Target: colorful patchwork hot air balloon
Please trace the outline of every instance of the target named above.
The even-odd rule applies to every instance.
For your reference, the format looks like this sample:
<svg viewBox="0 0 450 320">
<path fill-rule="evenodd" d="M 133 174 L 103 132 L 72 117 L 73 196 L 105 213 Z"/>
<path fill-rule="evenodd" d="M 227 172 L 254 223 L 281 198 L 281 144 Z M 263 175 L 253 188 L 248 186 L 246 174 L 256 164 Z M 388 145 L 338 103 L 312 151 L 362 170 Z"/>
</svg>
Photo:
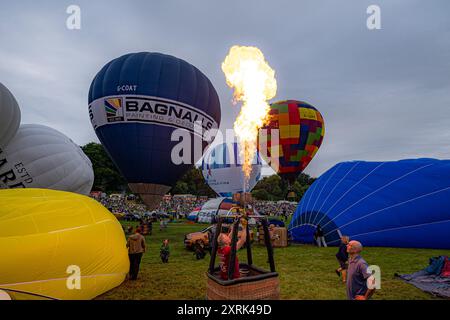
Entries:
<svg viewBox="0 0 450 320">
<path fill-rule="evenodd" d="M 317 152 L 321 145 L 324 137 L 325 129 L 323 117 L 319 111 L 311 105 L 305 102 L 293 100 L 286 100 L 271 104 L 271 108 L 267 125 L 263 127 L 260 134 L 258 146 L 268 150 L 260 150 L 261 156 L 270 162 L 272 167 L 281 177 L 293 182 L 301 172 L 305 169 Z M 278 155 L 271 153 L 272 148 L 278 146 Z M 278 133 L 273 130 L 278 130 Z"/>
</svg>

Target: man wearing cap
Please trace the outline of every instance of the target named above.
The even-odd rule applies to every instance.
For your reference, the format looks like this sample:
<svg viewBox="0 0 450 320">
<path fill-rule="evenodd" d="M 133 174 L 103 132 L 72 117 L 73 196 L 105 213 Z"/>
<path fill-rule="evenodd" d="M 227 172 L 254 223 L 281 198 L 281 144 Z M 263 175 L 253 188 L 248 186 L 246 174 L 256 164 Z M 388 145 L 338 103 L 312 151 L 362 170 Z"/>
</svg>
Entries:
<svg viewBox="0 0 450 320">
<path fill-rule="evenodd" d="M 353 240 L 348 243 L 347 247 L 347 251 L 349 254 L 349 263 L 347 273 L 347 295 L 349 300 L 368 300 L 374 293 L 375 289 L 369 289 L 367 284 L 368 280 L 373 284 L 374 280 L 371 273 L 368 272 L 368 264 L 360 255 L 363 248 L 361 243 Z"/>
</svg>

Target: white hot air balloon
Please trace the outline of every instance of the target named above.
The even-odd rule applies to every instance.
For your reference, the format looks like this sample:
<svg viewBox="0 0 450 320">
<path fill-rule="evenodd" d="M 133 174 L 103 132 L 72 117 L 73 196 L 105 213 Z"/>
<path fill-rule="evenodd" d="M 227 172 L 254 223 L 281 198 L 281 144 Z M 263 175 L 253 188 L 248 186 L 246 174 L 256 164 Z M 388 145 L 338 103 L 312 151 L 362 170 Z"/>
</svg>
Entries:
<svg viewBox="0 0 450 320">
<path fill-rule="evenodd" d="M 0 83 L 0 148 L 6 147 L 9 142 L 14 136 L 19 128 L 21 117 L 20 109 L 16 100 L 12 94 L 4 85 Z"/>
<path fill-rule="evenodd" d="M 15 136 L 6 147 L 0 151 L 0 188 L 37 188 L 50 189 L 73 192 L 86 195 L 90 193 L 94 180 L 94 175 L 91 162 L 78 145 L 66 136 L 54 129 L 41 125 L 28 124 L 30 125 L 21 125 Z"/>
<path fill-rule="evenodd" d="M 202 163 L 202 173 L 207 184 L 221 197 L 232 197 L 233 194 L 245 191 L 250 192 L 261 178 L 262 163 L 258 152 L 256 153 L 252 164 L 252 170 L 245 186 L 245 176 L 242 170 L 242 162 L 240 154 L 240 147 L 238 143 L 224 143 L 209 149 L 205 154 Z"/>
</svg>

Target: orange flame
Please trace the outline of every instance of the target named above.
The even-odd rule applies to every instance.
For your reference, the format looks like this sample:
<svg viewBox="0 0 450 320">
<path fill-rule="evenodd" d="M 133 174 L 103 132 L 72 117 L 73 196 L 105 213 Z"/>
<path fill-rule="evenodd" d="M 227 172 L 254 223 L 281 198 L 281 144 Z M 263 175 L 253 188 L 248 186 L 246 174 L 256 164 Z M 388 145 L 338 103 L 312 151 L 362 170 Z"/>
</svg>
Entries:
<svg viewBox="0 0 450 320">
<path fill-rule="evenodd" d="M 277 89 L 277 83 L 275 77 L 275 72 L 269 65 L 265 59 L 263 54 L 257 47 L 243 46 L 233 46 L 222 64 L 222 71 L 224 72 L 228 86 L 234 89 L 234 98 L 235 102 L 242 101 L 242 107 L 239 115 L 234 124 L 234 130 L 240 144 L 241 158 L 244 162 L 242 167 L 246 178 L 246 190 L 248 184 L 247 182 L 252 169 L 252 164 L 257 148 L 257 140 L 258 130 L 263 126 L 267 119 L 270 107 L 267 101 L 271 99 L 276 95 Z"/>
</svg>

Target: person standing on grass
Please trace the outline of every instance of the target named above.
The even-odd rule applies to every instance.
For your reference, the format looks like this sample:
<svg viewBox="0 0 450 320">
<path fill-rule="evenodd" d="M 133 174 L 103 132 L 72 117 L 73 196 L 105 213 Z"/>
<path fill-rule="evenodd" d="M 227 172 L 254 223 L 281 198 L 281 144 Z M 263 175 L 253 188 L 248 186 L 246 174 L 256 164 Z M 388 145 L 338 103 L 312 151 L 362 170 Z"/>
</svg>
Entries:
<svg viewBox="0 0 450 320">
<path fill-rule="evenodd" d="M 139 272 L 139 268 L 143 253 L 146 251 L 146 245 L 144 236 L 142 236 L 140 227 L 138 227 L 133 235 L 128 238 L 127 243 L 128 252 L 130 263 L 130 267 L 129 276 L 130 280 L 136 280 Z"/>
<path fill-rule="evenodd" d="M 368 265 L 366 261 L 362 258 L 360 254 L 363 248 L 361 243 L 353 240 L 348 243 L 347 247 L 347 251 L 349 255 L 349 262 L 347 274 L 347 295 L 349 300 L 366 300 L 370 299 L 376 289 L 368 289 L 368 280 L 373 285 L 375 280 L 371 273 L 368 272 Z"/>
<path fill-rule="evenodd" d="M 203 241 L 199 240 L 197 240 L 194 247 L 194 253 L 196 257 L 197 260 L 203 259 L 204 258 L 206 254 L 204 245 Z"/>
<path fill-rule="evenodd" d="M 316 240 L 318 247 L 321 247 L 322 245 L 325 247 L 327 247 L 326 241 L 325 240 L 324 233 L 320 225 L 317 225 L 317 227 L 314 236 Z"/>
<path fill-rule="evenodd" d="M 152 220 L 150 219 L 148 219 L 147 223 L 149 234 L 150 235 L 152 235 L 153 225 Z"/>
<path fill-rule="evenodd" d="M 347 236 L 342 236 L 341 238 L 341 242 L 337 254 L 336 252 L 336 257 L 338 261 L 340 266 L 336 271 L 336 272 L 339 277 L 342 276 L 342 280 L 345 284 L 346 283 L 347 277 L 348 257 L 347 246 L 349 242 L 349 237 Z"/>
<path fill-rule="evenodd" d="M 169 245 L 169 241 L 168 239 L 164 239 L 160 249 L 160 256 L 163 263 L 167 263 L 169 262 L 170 250 Z"/>
</svg>

